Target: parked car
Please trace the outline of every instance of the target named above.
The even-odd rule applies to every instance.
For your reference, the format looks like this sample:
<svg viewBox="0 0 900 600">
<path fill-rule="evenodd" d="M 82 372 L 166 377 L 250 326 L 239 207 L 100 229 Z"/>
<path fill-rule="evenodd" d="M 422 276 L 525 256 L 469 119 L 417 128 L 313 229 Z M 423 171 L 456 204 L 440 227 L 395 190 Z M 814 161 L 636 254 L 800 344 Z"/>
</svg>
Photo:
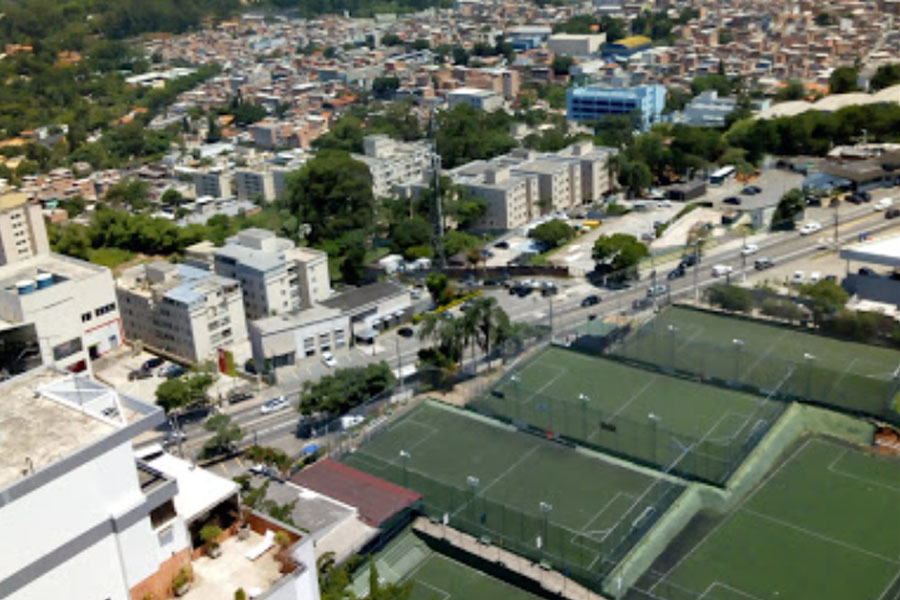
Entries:
<svg viewBox="0 0 900 600">
<path fill-rule="evenodd" d="M 605 285 L 607 289 L 612 290 L 623 290 L 628 289 L 632 286 L 626 279 L 618 278 L 613 278 L 611 277 L 606 279 Z"/>
<path fill-rule="evenodd" d="M 600 297 L 592 294 L 584 298 L 581 302 L 581 307 L 588 307 L 596 305 L 600 302 Z"/>
<path fill-rule="evenodd" d="M 688 254 L 683 256 L 680 262 L 680 266 L 688 267 L 693 266 L 699 262 L 698 256 L 695 254 Z"/>
<path fill-rule="evenodd" d="M 810 273 L 809 282 L 813 284 L 819 282 L 821 279 L 821 273 L 818 271 L 814 271 Z"/>
<path fill-rule="evenodd" d="M 632 304 L 632 309 L 637 310 L 641 310 L 652 306 L 652 301 L 648 298 L 641 298 L 639 299 L 635 299 Z"/>
<path fill-rule="evenodd" d="M 161 444 L 165 447 L 173 445 L 177 443 L 186 439 L 186 435 L 183 431 L 179 430 L 170 430 L 166 435 Z"/>
<path fill-rule="evenodd" d="M 414 332 L 413 327 L 405 326 L 398 329 L 397 333 L 402 337 L 410 338 L 414 336 Z"/>
<path fill-rule="evenodd" d="M 868 267 L 862 267 L 858 269 L 858 274 L 862 276 L 878 276 L 877 272 L 872 269 Z"/>
<path fill-rule="evenodd" d="M 885 218 L 888 219 L 892 219 L 900 217 L 900 209 L 896 208 L 890 208 L 886 210 L 885 214 Z"/>
<path fill-rule="evenodd" d="M 679 265 L 667 274 L 667 279 L 672 280 L 680 278 L 686 275 L 686 269 L 683 265 Z"/>
<path fill-rule="evenodd" d="M 862 192 L 857 192 L 857 194 L 863 201 L 868 202 L 872 200 L 871 194 L 870 193 L 865 191 L 860 191 Z"/>
<path fill-rule="evenodd" d="M 885 210 L 891 207 L 893 203 L 893 199 L 889 198 L 884 198 L 877 201 L 873 204 L 873 210 L 878 211 Z"/>
<path fill-rule="evenodd" d="M 506 241 L 500 241 L 496 243 L 495 242 L 494 247 L 500 249 L 508 249 L 510 244 Z"/>
<path fill-rule="evenodd" d="M 261 406 L 260 411 L 263 414 L 269 414 L 289 407 L 290 405 L 287 399 L 283 396 L 278 396 L 266 402 Z"/>
<path fill-rule="evenodd" d="M 822 229 L 822 225 L 815 221 L 810 221 L 802 226 L 799 230 L 800 235 L 809 235 L 817 232 Z"/>
<path fill-rule="evenodd" d="M 858 193 L 850 194 L 844 198 L 845 201 L 853 204 L 858 205 L 864 202 L 864 199 Z"/>
<path fill-rule="evenodd" d="M 186 373 L 187 369 L 181 365 L 175 363 L 171 363 L 160 368 L 158 372 L 158 376 L 170 379 L 178 377 Z"/>
<path fill-rule="evenodd" d="M 712 267 L 711 273 L 715 277 L 719 277 L 727 275 L 733 272 L 733 268 L 731 265 L 717 264 Z"/>
<path fill-rule="evenodd" d="M 152 371 L 141 368 L 135 369 L 128 373 L 128 379 L 130 381 L 139 380 L 149 378 L 152 376 Z"/>
<path fill-rule="evenodd" d="M 741 254 L 744 256 L 748 256 L 755 253 L 759 250 L 759 246 L 753 243 L 749 243 L 744 246 L 741 250 Z"/>
<path fill-rule="evenodd" d="M 229 394 L 227 397 L 228 404 L 236 404 L 252 399 L 255 395 L 251 392 L 246 390 L 240 390 Z"/>
<path fill-rule="evenodd" d="M 331 352 L 327 351 L 322 351 L 321 358 L 323 363 L 330 368 L 334 368 L 337 366 L 337 362 L 335 358 Z"/>
<path fill-rule="evenodd" d="M 757 270 L 764 270 L 773 267 L 775 264 L 773 260 L 767 257 L 762 257 L 754 260 L 754 268 Z"/>
<path fill-rule="evenodd" d="M 801 270 L 796 270 L 793 274 L 791 281 L 795 285 L 803 284 L 805 279 L 805 272 Z"/>
<path fill-rule="evenodd" d="M 745 195 L 755 195 L 760 194 L 762 190 L 760 187 L 753 185 L 746 187 L 742 189 L 741 193 Z"/>
<path fill-rule="evenodd" d="M 141 368 L 145 370 L 150 371 L 164 364 L 165 360 L 159 357 L 154 357 L 147 360 L 142 364 Z"/>
<path fill-rule="evenodd" d="M 655 285 L 651 285 L 647 290 L 647 297 L 652 298 L 661 296 L 665 295 L 668 291 L 668 286 L 665 284 L 659 284 Z"/>
<path fill-rule="evenodd" d="M 723 202 L 726 204 L 736 205 L 740 205 L 742 201 L 739 197 L 734 196 L 730 196 L 725 198 L 724 198 Z"/>
</svg>

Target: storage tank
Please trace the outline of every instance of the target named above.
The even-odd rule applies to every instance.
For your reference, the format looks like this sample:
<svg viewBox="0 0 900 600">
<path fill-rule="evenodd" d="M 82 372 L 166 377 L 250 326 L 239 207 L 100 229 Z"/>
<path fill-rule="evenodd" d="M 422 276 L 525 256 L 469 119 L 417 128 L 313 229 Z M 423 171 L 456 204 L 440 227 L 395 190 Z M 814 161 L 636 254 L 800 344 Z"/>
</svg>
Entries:
<svg viewBox="0 0 900 600">
<path fill-rule="evenodd" d="M 36 278 L 36 285 L 38 290 L 47 288 L 53 285 L 53 275 L 50 273 L 40 273 Z"/>
<path fill-rule="evenodd" d="M 21 280 L 16 283 L 17 292 L 19 296 L 30 294 L 34 292 L 36 288 L 34 280 L 29 279 Z"/>
</svg>

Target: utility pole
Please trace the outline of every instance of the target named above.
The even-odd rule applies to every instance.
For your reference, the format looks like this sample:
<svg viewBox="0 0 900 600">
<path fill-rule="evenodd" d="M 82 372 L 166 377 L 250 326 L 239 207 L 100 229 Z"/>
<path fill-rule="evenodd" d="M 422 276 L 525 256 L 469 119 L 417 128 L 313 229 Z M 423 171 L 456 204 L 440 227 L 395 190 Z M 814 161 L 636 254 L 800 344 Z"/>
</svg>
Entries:
<svg viewBox="0 0 900 600">
<path fill-rule="evenodd" d="M 695 242 L 694 251 L 694 267 L 693 271 L 694 279 L 694 290 L 695 302 L 699 302 L 699 270 L 698 272 L 699 264 L 699 249 L 700 241 L 699 239 Z"/>
<path fill-rule="evenodd" d="M 742 243 L 741 258 L 742 280 L 744 282 L 746 282 L 746 254 L 745 250 L 746 246 L 746 237 L 747 235 L 746 228 L 742 228 Z"/>
<path fill-rule="evenodd" d="M 398 378 L 400 383 L 400 387 L 401 395 L 404 391 L 404 382 L 402 368 L 402 359 L 400 351 L 400 343 L 399 336 L 395 335 L 395 343 L 397 359 Z"/>
<path fill-rule="evenodd" d="M 442 196 L 440 186 L 441 158 L 437 151 L 435 131 L 435 120 L 434 109 L 432 109 L 429 125 L 429 135 L 431 139 L 432 146 L 431 161 L 433 173 L 433 191 L 434 213 L 436 221 L 435 226 L 435 243 L 434 245 L 439 263 L 442 268 L 446 268 L 446 258 L 443 241 L 444 229 L 442 206 Z"/>
<path fill-rule="evenodd" d="M 838 251 L 839 229 L 839 204 L 836 204 L 833 216 L 834 236 L 834 247 L 835 251 Z"/>
</svg>

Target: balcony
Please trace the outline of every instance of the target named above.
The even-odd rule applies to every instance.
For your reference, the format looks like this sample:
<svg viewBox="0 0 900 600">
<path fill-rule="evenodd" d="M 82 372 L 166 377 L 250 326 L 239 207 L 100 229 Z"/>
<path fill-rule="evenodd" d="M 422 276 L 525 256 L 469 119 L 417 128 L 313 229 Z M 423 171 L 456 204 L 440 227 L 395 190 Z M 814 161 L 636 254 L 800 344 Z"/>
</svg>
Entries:
<svg viewBox="0 0 900 600">
<path fill-rule="evenodd" d="M 194 578 L 190 591 L 183 597 L 187 600 L 220 600 L 233 598 L 236 590 L 242 588 L 247 594 L 248 598 L 260 597 L 277 581 L 282 578 L 281 565 L 275 557 L 278 546 L 274 546 L 254 561 L 248 559 L 245 554 L 255 547 L 263 540 L 263 536 L 252 531 L 246 540 L 239 540 L 237 536 L 230 537 L 223 541 L 220 546 L 222 553 L 218 558 L 212 559 L 204 555 L 192 562 Z"/>
</svg>

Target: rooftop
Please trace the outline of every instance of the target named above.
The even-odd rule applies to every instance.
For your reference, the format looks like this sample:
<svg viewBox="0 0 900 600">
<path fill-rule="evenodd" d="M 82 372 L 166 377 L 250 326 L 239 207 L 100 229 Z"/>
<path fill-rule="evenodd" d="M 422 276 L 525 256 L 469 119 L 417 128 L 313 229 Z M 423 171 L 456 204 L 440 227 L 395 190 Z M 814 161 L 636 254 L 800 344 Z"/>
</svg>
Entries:
<svg viewBox="0 0 900 600">
<path fill-rule="evenodd" d="M 158 453 L 148 455 L 145 460 L 150 467 L 177 481 L 178 491 L 174 501 L 178 514 L 187 522 L 206 514 L 208 510 L 234 495 L 238 493 L 239 486 L 236 482 L 196 466 L 192 463 L 160 450 Z"/>
<path fill-rule="evenodd" d="M 890 266 L 896 268 L 900 268 L 900 235 L 894 235 L 894 236 L 863 243 L 848 247 L 840 250 L 840 258 L 862 262 Z"/>
<path fill-rule="evenodd" d="M 218 558 L 212 559 L 204 555 L 192 562 L 194 580 L 189 592 L 184 596 L 185 600 L 220 600 L 233 598 L 237 588 L 243 588 L 249 597 L 254 598 L 265 592 L 284 576 L 280 572 L 281 564 L 275 559 L 276 546 L 269 550 L 253 562 L 246 557 L 247 552 L 259 545 L 264 537 L 258 533 L 251 531 L 247 540 L 239 540 L 237 536 L 228 537 L 219 545 L 223 553 Z"/>
<path fill-rule="evenodd" d="M 339 317 L 341 314 L 341 309 L 322 306 L 314 306 L 294 313 L 288 313 L 267 317 L 253 321 L 254 326 L 262 335 L 275 333 L 290 330 L 302 325 Z"/>
<path fill-rule="evenodd" d="M 38 471 L 71 454 L 95 443 L 141 418 L 140 414 L 125 405 L 116 390 L 82 375 L 64 374 L 48 366 L 30 371 L 0 384 L 0 394 L 3 398 L 0 408 L 0 472 L 0 488 L 34 472 Z"/>
<path fill-rule="evenodd" d="M 34 280 L 39 274 L 49 273 L 54 275 L 54 285 L 66 280 L 78 280 L 93 276 L 104 271 L 105 268 L 88 262 L 62 255 L 52 253 L 33 256 L 23 261 L 0 266 L 0 290 L 16 292 L 16 283 L 23 280 Z"/>
<path fill-rule="evenodd" d="M 346 292 L 336 295 L 321 302 L 324 306 L 344 311 L 360 308 L 386 299 L 404 294 L 408 294 L 408 290 L 399 284 L 389 281 L 382 281 L 356 288 Z"/>
</svg>

